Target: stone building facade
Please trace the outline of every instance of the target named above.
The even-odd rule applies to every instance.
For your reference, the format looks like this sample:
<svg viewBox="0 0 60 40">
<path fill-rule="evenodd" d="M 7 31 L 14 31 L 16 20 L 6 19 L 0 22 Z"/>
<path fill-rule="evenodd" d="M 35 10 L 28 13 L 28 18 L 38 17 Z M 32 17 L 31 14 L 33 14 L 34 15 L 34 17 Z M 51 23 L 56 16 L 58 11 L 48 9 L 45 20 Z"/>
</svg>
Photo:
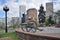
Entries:
<svg viewBox="0 0 60 40">
<path fill-rule="evenodd" d="M 28 17 L 31 17 L 33 20 L 37 22 L 37 9 L 33 8 L 29 9 L 28 8 L 26 16 L 26 20 L 28 20 Z"/>
</svg>

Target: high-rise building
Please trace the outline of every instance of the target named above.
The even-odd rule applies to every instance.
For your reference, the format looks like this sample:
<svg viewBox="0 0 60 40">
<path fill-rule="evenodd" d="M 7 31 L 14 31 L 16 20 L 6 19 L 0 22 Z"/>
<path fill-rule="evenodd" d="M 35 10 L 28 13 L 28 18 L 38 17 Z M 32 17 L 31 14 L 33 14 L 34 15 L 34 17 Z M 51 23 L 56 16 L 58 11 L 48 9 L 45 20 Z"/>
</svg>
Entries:
<svg viewBox="0 0 60 40">
<path fill-rule="evenodd" d="M 22 14 L 25 14 L 26 10 L 26 6 L 24 5 L 20 5 L 19 8 L 19 19 L 21 24 L 22 18 Z"/>
<path fill-rule="evenodd" d="M 51 2 L 47 3 L 46 4 L 46 18 L 48 18 L 51 14 L 53 17 L 53 3 Z"/>
</svg>

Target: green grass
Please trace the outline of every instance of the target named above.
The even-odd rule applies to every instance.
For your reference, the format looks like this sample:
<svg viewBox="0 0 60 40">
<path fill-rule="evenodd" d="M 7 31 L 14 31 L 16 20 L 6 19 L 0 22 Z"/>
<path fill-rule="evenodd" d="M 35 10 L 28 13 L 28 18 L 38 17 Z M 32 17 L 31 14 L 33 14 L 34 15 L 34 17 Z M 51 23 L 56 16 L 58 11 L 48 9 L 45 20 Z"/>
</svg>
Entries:
<svg viewBox="0 0 60 40">
<path fill-rule="evenodd" d="M 14 40 L 18 40 L 18 39 L 15 34 L 14 32 L 12 32 L 8 33 L 0 34 L 0 38 L 6 37 L 10 37 Z"/>
</svg>

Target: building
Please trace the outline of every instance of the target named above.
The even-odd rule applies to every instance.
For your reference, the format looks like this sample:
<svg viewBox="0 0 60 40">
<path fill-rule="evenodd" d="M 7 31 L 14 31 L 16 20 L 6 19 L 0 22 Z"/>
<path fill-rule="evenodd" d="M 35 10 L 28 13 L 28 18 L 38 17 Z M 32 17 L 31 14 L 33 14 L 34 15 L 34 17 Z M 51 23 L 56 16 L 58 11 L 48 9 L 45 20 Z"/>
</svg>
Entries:
<svg viewBox="0 0 60 40">
<path fill-rule="evenodd" d="M 24 5 L 20 5 L 19 8 L 19 20 L 21 24 L 22 18 L 22 14 L 25 14 L 26 10 L 26 6 Z"/>
<path fill-rule="evenodd" d="M 0 22 L 6 23 L 5 22 L 5 18 L 1 18 L 0 16 Z M 7 19 L 7 21 L 8 21 L 8 20 Z"/>
<path fill-rule="evenodd" d="M 0 18 L 0 25 L 1 23 L 4 28 L 6 24 L 5 23 L 5 18 Z M 11 18 L 7 18 L 7 26 L 11 26 L 11 22 L 10 24 Z"/>
<path fill-rule="evenodd" d="M 19 17 L 12 17 L 11 24 L 11 25 L 18 24 L 19 24 Z"/>
<path fill-rule="evenodd" d="M 28 18 L 29 17 L 30 17 L 35 21 L 37 22 L 37 9 L 33 8 L 27 10 L 26 21 Z"/>
<path fill-rule="evenodd" d="M 5 28 L 5 18 L 1 18 L 0 16 L 0 29 Z"/>
<path fill-rule="evenodd" d="M 47 3 L 46 4 L 46 18 L 48 18 L 51 14 L 53 17 L 53 3 L 51 2 Z"/>
<path fill-rule="evenodd" d="M 2 22 L 0 22 L 0 26 L 1 30 L 3 28 L 5 28 L 5 24 Z"/>
</svg>

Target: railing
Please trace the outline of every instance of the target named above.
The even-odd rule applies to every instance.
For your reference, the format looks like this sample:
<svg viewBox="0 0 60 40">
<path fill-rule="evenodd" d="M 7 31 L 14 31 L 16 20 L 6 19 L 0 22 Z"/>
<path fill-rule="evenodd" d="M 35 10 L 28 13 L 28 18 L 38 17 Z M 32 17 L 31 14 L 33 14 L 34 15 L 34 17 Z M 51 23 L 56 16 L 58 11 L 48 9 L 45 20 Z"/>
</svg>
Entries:
<svg viewBox="0 0 60 40">
<path fill-rule="evenodd" d="M 55 37 L 55 35 L 45 34 L 39 34 L 35 33 L 25 32 L 18 30 L 15 31 L 16 34 L 19 39 L 20 40 L 60 40 L 60 35 L 56 35 Z"/>
</svg>

